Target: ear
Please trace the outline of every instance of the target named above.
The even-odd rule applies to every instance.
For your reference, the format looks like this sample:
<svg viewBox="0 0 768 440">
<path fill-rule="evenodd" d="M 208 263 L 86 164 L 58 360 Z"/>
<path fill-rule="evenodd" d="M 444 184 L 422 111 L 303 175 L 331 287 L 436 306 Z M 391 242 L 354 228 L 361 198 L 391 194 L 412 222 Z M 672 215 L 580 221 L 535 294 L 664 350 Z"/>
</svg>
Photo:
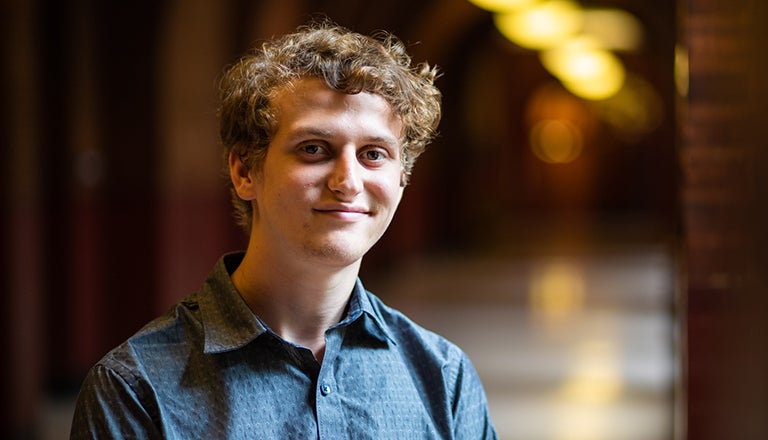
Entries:
<svg viewBox="0 0 768 440">
<path fill-rule="evenodd" d="M 255 176 L 252 169 L 245 164 L 243 159 L 235 147 L 229 153 L 228 161 L 230 177 L 234 188 L 240 198 L 244 200 L 254 200 L 256 197 L 256 185 Z"/>
</svg>

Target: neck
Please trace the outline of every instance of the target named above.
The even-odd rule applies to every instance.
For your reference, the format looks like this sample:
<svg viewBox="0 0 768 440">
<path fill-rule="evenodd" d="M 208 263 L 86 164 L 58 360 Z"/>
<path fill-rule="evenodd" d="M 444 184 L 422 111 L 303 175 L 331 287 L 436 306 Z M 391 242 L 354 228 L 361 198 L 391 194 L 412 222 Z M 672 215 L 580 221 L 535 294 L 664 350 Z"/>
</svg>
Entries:
<svg viewBox="0 0 768 440">
<path fill-rule="evenodd" d="M 265 258 L 249 247 L 241 264 L 232 275 L 233 283 L 253 312 L 261 318 L 268 326 L 285 340 L 307 347 L 313 351 L 317 360 L 321 363 L 325 348 L 325 331 L 342 319 L 357 277 L 360 261 L 340 268 L 318 267 L 314 265 L 303 266 L 294 262 L 276 261 L 275 257 Z"/>
</svg>

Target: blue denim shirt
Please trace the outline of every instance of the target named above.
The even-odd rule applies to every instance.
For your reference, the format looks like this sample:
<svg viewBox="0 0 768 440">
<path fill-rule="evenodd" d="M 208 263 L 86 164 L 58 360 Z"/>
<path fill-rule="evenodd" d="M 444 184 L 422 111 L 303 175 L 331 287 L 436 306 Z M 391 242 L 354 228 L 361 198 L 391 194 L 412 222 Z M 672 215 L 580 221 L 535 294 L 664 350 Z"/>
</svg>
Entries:
<svg viewBox="0 0 768 440">
<path fill-rule="evenodd" d="M 242 253 L 223 256 L 199 292 L 188 297 L 105 356 L 89 372 L 78 397 L 71 434 L 71 438 L 278 439 L 493 439 L 497 437 L 489 417 L 485 393 L 471 362 L 461 350 L 443 338 L 420 327 L 367 292 L 359 281 L 352 293 L 345 318 L 326 332 L 326 352 L 321 366 L 309 349 L 287 342 L 271 331 L 252 313 L 231 282 L 230 275 L 242 259 Z"/>
</svg>

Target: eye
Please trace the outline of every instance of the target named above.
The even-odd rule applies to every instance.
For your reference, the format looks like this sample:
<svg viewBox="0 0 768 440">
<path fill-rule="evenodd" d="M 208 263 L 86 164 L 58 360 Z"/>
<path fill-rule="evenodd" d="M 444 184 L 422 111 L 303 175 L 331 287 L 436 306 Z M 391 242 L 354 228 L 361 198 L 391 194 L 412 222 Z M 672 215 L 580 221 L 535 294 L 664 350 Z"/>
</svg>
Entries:
<svg viewBox="0 0 768 440">
<path fill-rule="evenodd" d="M 321 149 L 323 148 L 318 145 L 310 144 L 309 145 L 305 145 L 301 147 L 302 151 L 308 154 L 313 155 L 320 153 Z"/>
<path fill-rule="evenodd" d="M 298 149 L 299 156 L 307 160 L 320 160 L 328 155 L 328 150 L 322 145 L 314 143 L 302 144 Z"/>
<path fill-rule="evenodd" d="M 365 166 L 371 168 L 376 168 L 385 167 L 399 162 L 398 156 L 396 150 L 388 146 L 376 145 L 370 145 L 362 150 L 358 155 L 358 160 Z"/>
<path fill-rule="evenodd" d="M 368 160 L 374 161 L 378 161 L 384 159 L 384 155 L 381 151 L 375 150 L 368 150 L 363 153 L 364 158 Z"/>
</svg>

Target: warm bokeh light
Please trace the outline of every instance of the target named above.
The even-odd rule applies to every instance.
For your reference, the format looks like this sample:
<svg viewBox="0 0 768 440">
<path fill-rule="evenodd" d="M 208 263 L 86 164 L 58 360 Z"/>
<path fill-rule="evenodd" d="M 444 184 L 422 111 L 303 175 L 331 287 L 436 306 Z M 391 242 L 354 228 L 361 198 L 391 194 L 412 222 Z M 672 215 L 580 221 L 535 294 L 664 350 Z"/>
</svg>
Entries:
<svg viewBox="0 0 768 440">
<path fill-rule="evenodd" d="M 601 406 L 585 405 L 572 405 L 567 411 L 563 411 L 557 415 L 557 419 L 552 425 L 552 434 L 550 438 L 554 440 L 601 440 L 610 439 L 615 430 L 610 415 L 606 413 L 605 408 Z"/>
<path fill-rule="evenodd" d="M 593 37 L 579 36 L 567 40 L 563 42 L 559 46 L 540 52 L 539 56 L 542 63 L 548 71 L 557 77 L 561 77 L 567 74 L 568 70 L 572 69 L 572 66 L 579 54 L 591 52 L 603 51 L 599 40 Z"/>
<path fill-rule="evenodd" d="M 690 68 L 689 63 L 689 55 L 686 47 L 678 45 L 675 49 L 675 65 L 674 69 L 675 77 L 675 83 L 678 94 L 682 97 L 687 97 L 689 90 L 689 72 Z"/>
<path fill-rule="evenodd" d="M 571 92 L 580 97 L 589 100 L 603 100 L 615 95 L 621 88 L 624 82 L 626 73 L 622 65 L 608 58 L 602 56 L 593 61 L 600 63 L 605 63 L 603 67 L 595 69 L 595 75 L 583 81 L 563 81 L 563 85 Z"/>
<path fill-rule="evenodd" d="M 588 103 L 569 92 L 558 81 L 551 80 L 532 91 L 525 108 L 524 117 L 528 136 L 529 147 L 537 159 L 550 164 L 565 164 L 575 161 L 580 158 L 586 145 L 590 145 L 594 140 L 595 131 L 599 123 L 596 112 Z"/>
<path fill-rule="evenodd" d="M 579 128 L 569 121 L 562 119 L 541 120 L 531 128 L 529 135 L 531 149 L 537 157 L 544 162 L 556 164 L 563 164 L 571 162 L 575 160 L 580 156 L 583 146 L 583 136 Z"/>
<path fill-rule="evenodd" d="M 553 262 L 534 275 L 531 280 L 529 293 L 532 313 L 536 317 L 547 323 L 556 323 L 580 311 L 584 307 L 585 291 L 585 280 L 582 272 L 572 264 L 565 262 Z"/>
<path fill-rule="evenodd" d="M 553 0 L 512 12 L 495 14 L 494 19 L 497 28 L 504 36 L 520 46 L 531 49 L 546 49 L 559 46 L 563 42 L 577 34 L 582 29 L 583 11 L 575 2 L 563 0 Z"/>
<path fill-rule="evenodd" d="M 559 79 L 568 90 L 580 97 L 591 100 L 599 100 L 608 98 L 618 93 L 625 81 L 626 71 L 620 60 L 612 53 L 601 48 L 598 40 L 588 37 L 581 37 L 570 40 L 559 47 L 540 52 L 540 57 L 543 64 L 553 75 Z"/>
<path fill-rule="evenodd" d="M 603 49 L 629 51 L 638 49 L 641 45 L 643 40 L 643 33 L 642 26 L 635 16 L 626 11 L 618 9 L 585 9 L 583 12 L 583 23 L 581 34 L 587 36 L 592 37 L 599 41 Z"/>
<path fill-rule="evenodd" d="M 627 142 L 635 142 L 639 140 L 645 135 L 658 128 L 664 117 L 664 105 L 661 97 L 649 81 L 637 75 L 628 75 L 624 85 L 617 94 L 609 98 L 595 103 L 595 108 L 601 120 L 607 123 L 613 130 L 617 137 Z"/>
<path fill-rule="evenodd" d="M 581 440 L 611 438 L 615 427 L 615 421 L 606 411 L 621 398 L 623 383 L 620 348 L 609 338 L 602 340 L 585 341 L 576 346 L 573 354 L 574 359 L 566 380 L 559 390 L 558 398 L 571 409 L 560 415 L 553 438 L 560 440 Z"/>
<path fill-rule="evenodd" d="M 586 145 L 593 136 L 598 124 L 597 115 L 593 110 L 594 104 L 578 98 L 566 90 L 558 80 L 548 80 L 531 91 L 524 112 L 524 120 L 528 130 L 538 123 L 543 120 L 566 120 L 578 127 L 583 136 L 584 142 Z"/>
<path fill-rule="evenodd" d="M 540 2 L 542 0 L 468 0 L 473 4 L 482 9 L 494 12 L 507 12 L 517 10 L 526 7 L 528 7 Z"/>
<path fill-rule="evenodd" d="M 607 404 L 620 397 L 622 389 L 622 369 L 620 364 L 621 354 L 618 348 L 609 340 L 600 340 L 586 341 L 577 346 L 574 355 L 574 364 L 571 368 L 568 379 L 560 389 L 560 398 L 584 404 Z"/>
</svg>

